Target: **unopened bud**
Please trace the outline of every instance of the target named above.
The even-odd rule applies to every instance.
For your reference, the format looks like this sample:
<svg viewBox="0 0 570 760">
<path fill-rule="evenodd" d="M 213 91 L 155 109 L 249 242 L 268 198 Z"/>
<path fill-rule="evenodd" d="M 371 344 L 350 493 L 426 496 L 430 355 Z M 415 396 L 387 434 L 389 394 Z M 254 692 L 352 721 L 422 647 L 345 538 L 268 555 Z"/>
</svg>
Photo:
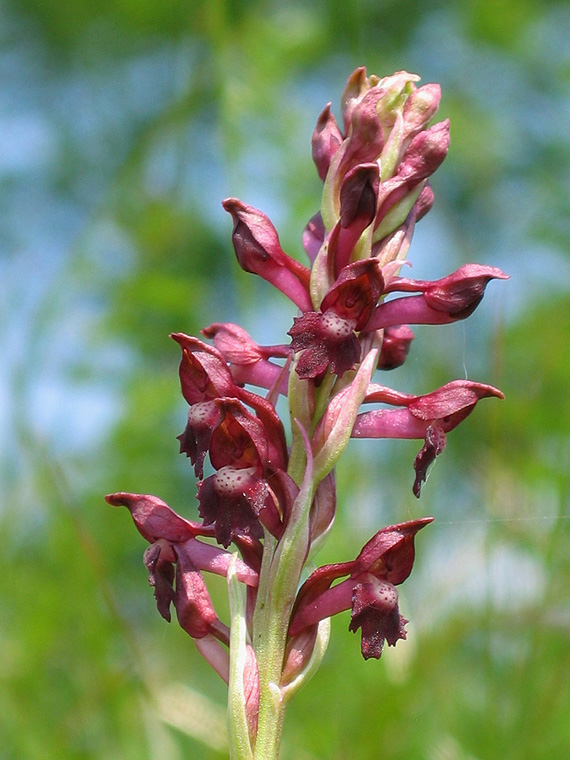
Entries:
<svg viewBox="0 0 570 760">
<path fill-rule="evenodd" d="M 335 118 L 330 109 L 331 103 L 328 103 L 322 112 L 319 117 L 311 139 L 312 153 L 313 160 L 315 164 L 320 178 L 324 181 L 329 168 L 330 162 L 343 140 Z"/>
<path fill-rule="evenodd" d="M 349 77 L 341 97 L 341 106 L 344 124 L 345 132 L 347 131 L 351 122 L 352 113 L 356 105 L 370 88 L 370 83 L 366 75 L 366 67 L 359 67 Z"/>
<path fill-rule="evenodd" d="M 390 370 L 399 367 L 404 363 L 409 351 L 411 343 L 414 338 L 414 332 L 406 325 L 399 325 L 386 328 L 384 334 L 378 365 L 378 369 L 383 370 Z"/>
<path fill-rule="evenodd" d="M 405 135 L 408 140 L 413 137 L 426 127 L 429 122 L 438 110 L 441 97 L 441 89 L 439 85 L 430 83 L 419 88 L 412 92 L 405 104 L 403 113 L 405 128 Z"/>
<path fill-rule="evenodd" d="M 416 222 L 423 218 L 428 213 L 432 206 L 434 201 L 434 193 L 429 183 L 426 183 L 423 188 L 414 206 L 415 212 L 415 220 Z"/>
<path fill-rule="evenodd" d="M 413 138 L 405 152 L 397 174 L 410 182 L 416 183 L 432 175 L 443 161 L 449 148 L 449 119 L 442 122 L 438 122 L 428 129 L 420 132 Z"/>
</svg>

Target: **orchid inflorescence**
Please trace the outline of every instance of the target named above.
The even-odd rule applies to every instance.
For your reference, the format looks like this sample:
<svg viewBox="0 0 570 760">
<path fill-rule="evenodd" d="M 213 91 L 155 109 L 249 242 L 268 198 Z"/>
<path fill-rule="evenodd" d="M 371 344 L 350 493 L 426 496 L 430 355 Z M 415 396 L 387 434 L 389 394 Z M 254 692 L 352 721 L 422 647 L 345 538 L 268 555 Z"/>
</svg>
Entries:
<svg viewBox="0 0 570 760">
<path fill-rule="evenodd" d="M 363 658 L 380 658 L 385 641 L 391 646 L 407 636 L 396 589 L 412 572 L 415 534 L 432 520 L 431 516 L 381 528 L 353 560 L 317 567 L 301 582 L 305 567 L 330 530 L 336 511 L 335 466 L 350 438 L 415 438 L 424 442 L 415 460 L 414 494 L 419 497 L 429 466 L 446 446 L 446 434 L 468 416 L 481 398 L 504 395 L 491 385 L 458 379 L 424 395 L 410 395 L 371 381 L 376 370 L 387 371 L 404 363 L 414 336 L 409 324 L 443 325 L 467 318 L 477 306 L 490 279 L 508 277 L 496 267 L 469 263 L 441 280 L 427 281 L 401 276 L 415 225 L 430 209 L 434 198 L 428 180 L 446 156 L 449 144 L 448 120 L 429 125 L 440 104 L 440 88 L 435 83 L 417 87 L 418 77 L 403 71 L 381 79 L 359 68 L 350 76 L 341 99 L 342 125 L 337 123 L 328 104 L 319 116 L 312 138 L 312 156 L 324 185 L 321 209 L 304 228 L 303 245 L 311 266 L 303 265 L 283 251 L 276 230 L 264 213 L 231 197 L 222 203 L 233 219 L 233 244 L 240 267 L 269 281 L 298 307 L 285 344 L 261 346 L 239 325 L 215 322 L 201 332 L 209 342 L 177 332 L 171 336 L 181 347 L 180 382 L 189 409 L 186 428 L 179 437 L 181 451 L 191 460 L 198 482 L 199 522 L 183 518 L 156 496 L 119 492 L 106 497 L 109 504 L 127 506 L 141 535 L 150 543 L 144 557 L 160 614 L 169 621 L 173 606 L 181 626 L 194 640 L 199 651 L 228 684 L 231 757 L 266 759 L 277 757 L 284 708 L 288 700 L 319 666 L 328 642 L 330 616 L 351 609 L 350 630 L 360 630 Z M 206 572 L 227 576 L 230 600 L 230 626 L 220 621 L 204 579 Z M 275 409 L 279 395 L 288 399 L 290 419 L 286 426 Z M 206 455 L 214 473 L 204 478 Z M 367 403 L 381 406 L 366 411 Z"/>
</svg>

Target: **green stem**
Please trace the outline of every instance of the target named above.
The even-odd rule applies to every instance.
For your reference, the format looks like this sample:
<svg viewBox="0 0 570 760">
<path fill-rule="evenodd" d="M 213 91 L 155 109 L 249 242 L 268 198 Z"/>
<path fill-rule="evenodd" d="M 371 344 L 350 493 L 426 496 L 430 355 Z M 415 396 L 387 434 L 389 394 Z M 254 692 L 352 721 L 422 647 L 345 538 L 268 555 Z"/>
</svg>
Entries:
<svg viewBox="0 0 570 760">
<path fill-rule="evenodd" d="M 320 420 L 324 414 L 330 401 L 331 393 L 337 379 L 337 376 L 332 373 L 329 368 L 319 388 L 315 389 L 315 408 L 311 425 L 310 433 L 313 434 Z"/>
<path fill-rule="evenodd" d="M 309 514 L 314 490 L 312 479 L 306 476 L 302 483 L 285 531 L 276 548 L 272 547 L 272 558 L 270 563 L 264 559 L 260 581 L 260 590 L 254 618 L 254 638 L 259 674 L 260 699 L 257 737 L 254 752 L 254 760 L 278 760 L 285 706 L 280 684 L 284 660 L 289 621 L 303 567 L 307 554 L 309 535 Z"/>
<path fill-rule="evenodd" d="M 247 633 L 244 594 L 236 575 L 236 562 L 237 554 L 233 554 L 227 577 L 229 594 L 231 619 L 230 638 L 230 663 L 228 689 L 228 734 L 230 753 L 230 760 L 253 760 L 247 717 L 246 702 L 244 687 L 244 674 L 247 656 Z"/>
<path fill-rule="evenodd" d="M 290 617 L 309 547 L 309 518 L 311 505 L 317 481 L 313 478 L 312 457 L 309 439 L 327 406 L 335 379 L 330 373 L 315 396 L 315 404 L 313 410 L 308 382 L 299 380 L 293 367 L 289 383 L 289 401 L 293 432 L 293 437 L 289 461 L 288 474 L 300 488 L 283 535 L 278 542 L 266 532 L 252 637 L 258 665 L 260 697 L 257 735 L 254 752 L 254 760 L 278 760 L 287 698 L 281 684 Z M 290 687 L 288 697 L 295 690 Z"/>
</svg>

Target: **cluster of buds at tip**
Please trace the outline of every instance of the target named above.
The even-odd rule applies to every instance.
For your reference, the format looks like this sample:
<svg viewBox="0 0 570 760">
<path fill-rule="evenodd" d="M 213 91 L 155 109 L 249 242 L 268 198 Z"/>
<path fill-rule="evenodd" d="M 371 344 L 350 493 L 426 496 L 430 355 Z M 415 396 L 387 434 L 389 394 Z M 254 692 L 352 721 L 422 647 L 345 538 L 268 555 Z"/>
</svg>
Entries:
<svg viewBox="0 0 570 760">
<path fill-rule="evenodd" d="M 415 225 L 431 208 L 434 196 L 428 180 L 444 159 L 449 145 L 449 121 L 432 122 L 441 98 L 438 84 L 417 85 L 418 77 L 403 71 L 380 80 L 359 67 L 350 77 L 342 96 L 340 124 L 327 105 L 318 118 L 312 139 L 312 154 L 323 188 L 321 209 L 308 223 L 301 238 L 309 261 L 304 265 L 283 250 L 276 229 L 264 213 L 232 197 L 222 203 L 233 219 L 233 244 L 240 267 L 265 279 L 289 299 L 298 310 L 283 343 L 262 347 L 238 324 L 215 323 L 204 329 L 202 339 L 178 333 L 171 336 L 181 348 L 180 383 L 189 408 L 186 427 L 179 437 L 180 447 L 195 469 L 200 522 L 189 522 L 155 496 L 119 493 L 106 497 L 109 504 L 127 506 L 141 535 L 150 543 L 144 557 L 160 614 L 168 620 L 173 605 L 181 626 L 195 641 L 201 653 L 224 679 L 230 680 L 230 627 L 218 618 L 204 580 L 205 573 L 223 574 L 243 584 L 244 602 L 240 620 L 245 624 L 243 691 L 250 736 L 254 743 L 261 684 L 276 683 L 274 662 L 270 667 L 256 646 L 265 635 L 281 630 L 282 657 L 277 685 L 285 694 L 302 676 L 313 656 L 321 622 L 340 611 L 350 610 L 350 630 L 360 630 L 362 656 L 379 658 L 385 641 L 391 646 L 406 635 L 396 588 L 412 572 L 415 534 L 433 518 L 422 518 L 380 529 L 354 560 L 316 568 L 300 586 L 302 568 L 332 527 L 336 509 L 335 466 L 350 438 L 416 438 L 424 442 L 415 460 L 414 494 L 419 497 L 429 466 L 446 446 L 446 435 L 472 412 L 480 398 L 503 396 L 496 387 L 458 379 L 420 396 L 404 393 L 372 381 L 375 374 L 404 364 L 414 337 L 410 324 L 443 325 L 467 318 L 480 303 L 489 280 L 508 277 L 496 267 L 471 263 L 436 281 L 423 281 L 401 276 Z M 290 424 L 285 425 L 275 409 L 279 395 L 288 399 Z M 267 624 L 271 604 L 281 626 Z M 204 478 L 205 462 L 212 473 Z M 232 559 L 231 544 L 239 556 Z"/>
</svg>

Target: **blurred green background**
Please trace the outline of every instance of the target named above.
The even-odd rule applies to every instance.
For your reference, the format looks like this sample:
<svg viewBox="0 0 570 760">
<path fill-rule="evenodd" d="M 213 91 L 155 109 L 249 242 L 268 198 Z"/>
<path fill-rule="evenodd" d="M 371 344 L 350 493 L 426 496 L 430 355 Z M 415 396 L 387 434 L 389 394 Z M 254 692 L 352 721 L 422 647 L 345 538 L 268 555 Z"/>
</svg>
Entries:
<svg viewBox="0 0 570 760">
<path fill-rule="evenodd" d="M 111 0 L 1 0 L 0 117 L 1 356 L 0 371 L 0 758 L 8 760 L 216 760 L 223 757 L 224 685 L 203 663 L 183 631 L 159 619 L 141 560 L 145 545 L 125 511 L 106 506 L 102 495 L 115 489 L 158 494 L 186 516 L 195 515 L 194 477 L 175 440 L 186 420 L 177 380 L 178 348 L 167 336 L 172 330 L 194 334 L 212 321 L 239 321 L 259 342 L 280 343 L 292 320 L 291 304 L 237 268 L 230 242 L 231 224 L 219 201 L 232 194 L 266 211 L 277 226 L 285 249 L 302 258 L 300 232 L 320 203 L 320 183 L 310 159 L 309 139 L 317 116 L 330 99 L 336 112 L 347 75 L 359 64 L 382 76 L 403 68 L 443 85 L 441 117 L 451 117 L 452 145 L 446 161 L 433 179 L 436 206 L 417 227 L 410 254 L 416 278 L 434 279 L 469 261 L 498 265 L 512 276 L 508 283 L 494 282 L 476 313 L 465 324 L 417 330 L 409 361 L 381 380 L 407 392 L 426 392 L 455 377 L 498 384 L 508 398 L 483 402 L 450 439 L 418 502 L 411 493 L 416 442 L 354 442 L 339 471 L 340 508 L 335 529 L 319 560 L 349 560 L 380 525 L 431 513 L 438 519 L 418 537 L 416 569 L 401 590 L 401 612 L 410 619 L 408 641 L 386 651 L 380 661 L 363 662 L 346 614 L 333 621 L 332 641 L 322 668 L 289 709 L 283 758 L 300 760 L 534 760 L 570 757 L 570 250 L 570 5 L 533 0 L 422 2 L 418 0 L 273 0 Z M 212 591 L 222 605 L 223 583 Z"/>
</svg>

